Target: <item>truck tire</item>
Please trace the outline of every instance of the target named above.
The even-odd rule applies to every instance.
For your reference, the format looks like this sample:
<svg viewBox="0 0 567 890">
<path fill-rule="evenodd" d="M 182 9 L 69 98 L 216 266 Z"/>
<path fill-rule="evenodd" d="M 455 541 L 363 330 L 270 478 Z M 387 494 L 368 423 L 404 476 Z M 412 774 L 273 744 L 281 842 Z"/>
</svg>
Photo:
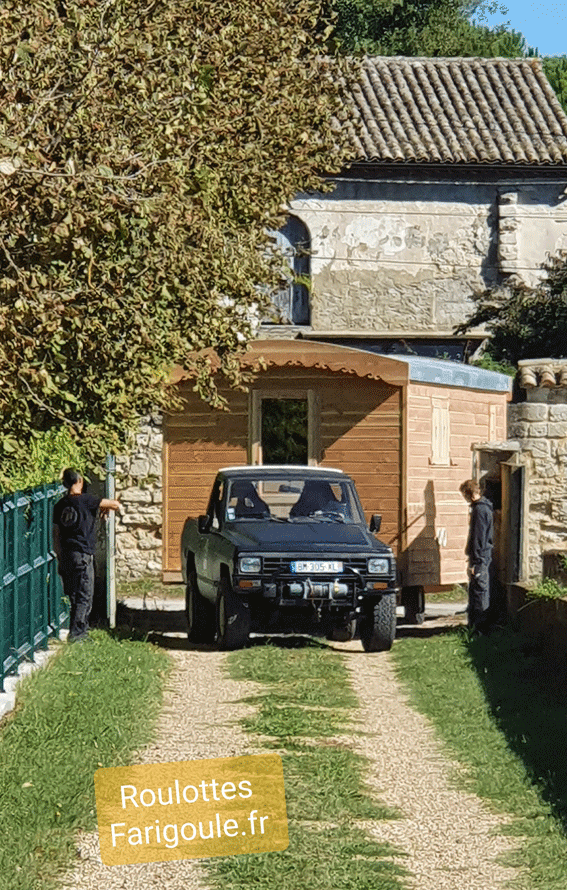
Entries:
<svg viewBox="0 0 567 890">
<path fill-rule="evenodd" d="M 187 574 L 186 597 L 186 614 L 188 630 L 187 635 L 189 641 L 195 643 L 210 642 L 214 640 L 215 627 L 214 618 L 214 610 L 202 596 L 198 588 L 196 572 L 193 568 Z"/>
<path fill-rule="evenodd" d="M 385 594 L 380 600 L 369 604 L 360 621 L 360 636 L 365 652 L 387 651 L 391 649 L 395 637 L 396 627 L 396 593 Z"/>
<path fill-rule="evenodd" d="M 227 578 L 223 576 L 219 583 L 216 607 L 217 639 L 219 647 L 224 650 L 231 650 L 243 648 L 248 641 L 251 627 L 250 608 L 233 591 Z"/>
<path fill-rule="evenodd" d="M 402 590 L 402 604 L 405 610 L 405 617 L 406 623 L 419 625 L 423 624 L 425 617 L 425 599 L 423 587 L 418 585 L 404 587 Z"/>
</svg>

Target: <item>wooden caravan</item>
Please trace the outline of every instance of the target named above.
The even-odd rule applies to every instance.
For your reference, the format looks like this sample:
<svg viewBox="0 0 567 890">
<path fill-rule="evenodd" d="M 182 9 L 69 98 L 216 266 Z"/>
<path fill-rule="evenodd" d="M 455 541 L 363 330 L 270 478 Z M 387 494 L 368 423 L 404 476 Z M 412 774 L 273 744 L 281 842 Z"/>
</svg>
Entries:
<svg viewBox="0 0 567 890">
<path fill-rule="evenodd" d="M 402 585 L 436 588 L 466 581 L 465 543 L 468 525 L 468 507 L 459 492 L 460 483 L 472 475 L 472 444 L 500 441 L 506 437 L 506 403 L 509 397 L 509 378 L 465 365 L 419 357 L 385 356 L 358 349 L 304 340 L 256 340 L 245 360 L 259 371 L 248 393 L 227 392 L 229 411 L 210 410 L 192 391 L 191 383 L 180 370 L 175 374 L 186 404 L 183 412 L 166 418 L 164 456 L 164 527 L 163 580 L 180 579 L 179 541 L 185 518 L 203 513 L 215 474 L 222 466 L 282 462 L 302 462 L 342 469 L 354 478 L 366 515 L 382 513 L 381 539 L 392 546 L 398 557 Z M 272 460 L 277 452 L 270 443 L 270 413 L 282 403 L 293 406 L 293 417 L 303 416 L 304 440 L 301 460 Z"/>
</svg>

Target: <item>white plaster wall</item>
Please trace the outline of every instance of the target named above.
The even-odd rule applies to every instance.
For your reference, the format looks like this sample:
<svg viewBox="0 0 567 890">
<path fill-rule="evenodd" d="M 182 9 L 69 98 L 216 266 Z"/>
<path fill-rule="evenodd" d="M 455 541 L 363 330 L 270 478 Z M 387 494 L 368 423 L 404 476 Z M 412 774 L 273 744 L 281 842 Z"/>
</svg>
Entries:
<svg viewBox="0 0 567 890">
<path fill-rule="evenodd" d="M 495 183 L 425 183 L 341 181 L 329 195 L 298 196 L 289 207 L 308 226 L 312 241 L 312 275 L 311 321 L 314 331 L 346 331 L 412 334 L 431 332 L 448 334 L 471 313 L 474 293 L 484 290 L 510 274 L 522 277 L 528 284 L 535 280 L 546 254 L 567 246 L 567 209 L 562 200 L 563 184 L 509 184 L 501 188 Z"/>
</svg>

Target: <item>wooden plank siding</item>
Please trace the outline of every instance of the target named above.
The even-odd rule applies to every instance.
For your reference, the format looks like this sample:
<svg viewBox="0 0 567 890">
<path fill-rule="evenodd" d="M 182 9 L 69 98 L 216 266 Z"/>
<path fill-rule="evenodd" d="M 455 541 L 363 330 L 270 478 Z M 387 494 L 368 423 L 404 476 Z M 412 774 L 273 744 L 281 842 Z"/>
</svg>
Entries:
<svg viewBox="0 0 567 890">
<path fill-rule="evenodd" d="M 359 379 L 355 381 L 346 380 L 324 388 L 321 393 L 321 426 L 322 464 L 342 469 L 354 478 L 367 521 L 374 512 L 382 514 L 382 524 L 379 536 L 398 553 L 401 514 L 402 430 L 401 405 L 401 389 L 378 381 Z"/>
<path fill-rule="evenodd" d="M 406 479 L 407 499 L 404 529 L 404 553 L 401 563 L 403 583 L 422 584 L 427 588 L 467 582 L 464 551 L 469 522 L 468 507 L 459 491 L 460 484 L 472 475 L 472 444 L 490 441 L 503 441 L 506 437 L 506 393 L 467 390 L 410 382 L 407 392 L 407 458 Z M 449 427 L 449 459 L 447 463 L 436 465 L 432 462 L 433 407 L 442 403 L 447 404 Z"/>
<path fill-rule="evenodd" d="M 181 392 L 185 400 L 184 411 L 165 417 L 163 539 L 163 578 L 170 581 L 180 570 L 180 536 L 187 516 L 195 517 L 205 512 L 213 481 L 219 468 L 226 466 L 246 464 L 247 460 L 248 436 L 248 393 L 230 392 L 230 412 L 211 409 L 194 394 L 189 383 L 181 383 Z"/>
</svg>

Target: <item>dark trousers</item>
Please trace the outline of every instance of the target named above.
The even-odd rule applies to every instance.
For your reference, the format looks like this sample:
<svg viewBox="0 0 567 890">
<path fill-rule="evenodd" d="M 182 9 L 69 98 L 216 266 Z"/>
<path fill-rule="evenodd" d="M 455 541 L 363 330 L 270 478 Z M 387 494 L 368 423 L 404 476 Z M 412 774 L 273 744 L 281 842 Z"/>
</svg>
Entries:
<svg viewBox="0 0 567 890">
<path fill-rule="evenodd" d="M 488 620 L 490 600 L 490 579 L 489 574 L 490 560 L 486 561 L 480 562 L 474 565 L 474 574 L 469 574 L 468 607 L 468 626 L 473 629 L 478 630 L 482 630 Z"/>
<path fill-rule="evenodd" d="M 70 615 L 69 640 L 83 639 L 87 634 L 89 629 L 88 620 L 92 609 L 94 593 L 94 558 L 92 554 L 71 551 L 62 554 L 61 571 L 65 596 L 70 600 Z"/>
</svg>

